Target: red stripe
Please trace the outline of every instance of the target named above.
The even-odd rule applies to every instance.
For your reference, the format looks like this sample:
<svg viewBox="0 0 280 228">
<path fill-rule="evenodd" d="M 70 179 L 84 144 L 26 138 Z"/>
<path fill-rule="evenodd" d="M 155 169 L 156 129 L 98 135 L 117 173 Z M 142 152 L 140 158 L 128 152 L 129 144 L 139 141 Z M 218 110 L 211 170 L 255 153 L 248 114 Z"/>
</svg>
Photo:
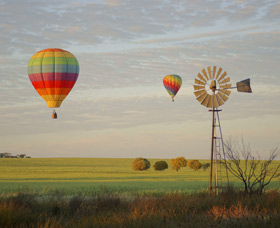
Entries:
<svg viewBox="0 0 280 228">
<path fill-rule="evenodd" d="M 41 81 L 43 79 L 45 81 L 50 81 L 55 80 L 60 81 L 58 80 L 64 81 L 62 80 L 72 81 L 76 81 L 78 77 L 78 74 L 76 73 L 58 72 L 52 72 L 48 73 L 45 73 L 29 74 L 29 79 L 30 77 L 31 82 L 37 81 Z"/>
<path fill-rule="evenodd" d="M 32 83 L 35 89 L 44 88 L 72 88 L 74 86 L 75 82 L 76 81 L 36 81 L 32 82 Z"/>
</svg>

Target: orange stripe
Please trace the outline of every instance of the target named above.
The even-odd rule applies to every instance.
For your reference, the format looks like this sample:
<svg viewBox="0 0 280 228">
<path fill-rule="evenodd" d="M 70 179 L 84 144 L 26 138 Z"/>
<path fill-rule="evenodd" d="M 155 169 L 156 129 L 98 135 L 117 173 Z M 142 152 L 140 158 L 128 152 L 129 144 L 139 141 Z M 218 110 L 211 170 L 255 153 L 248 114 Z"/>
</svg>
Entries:
<svg viewBox="0 0 280 228">
<path fill-rule="evenodd" d="M 70 92 L 72 88 L 39 88 L 35 90 L 39 93 L 40 96 L 45 95 L 66 95 Z"/>
<path fill-rule="evenodd" d="M 47 48 L 49 49 L 45 49 L 38 52 L 55 52 L 53 51 L 58 52 L 68 52 L 62 49 L 52 48 Z"/>
</svg>

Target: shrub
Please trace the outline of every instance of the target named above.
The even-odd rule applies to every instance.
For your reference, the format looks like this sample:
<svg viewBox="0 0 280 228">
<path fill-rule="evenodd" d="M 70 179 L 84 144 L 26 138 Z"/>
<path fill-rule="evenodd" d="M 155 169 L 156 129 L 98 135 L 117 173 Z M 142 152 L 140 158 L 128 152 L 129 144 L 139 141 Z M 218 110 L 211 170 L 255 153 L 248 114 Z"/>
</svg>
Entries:
<svg viewBox="0 0 280 228">
<path fill-rule="evenodd" d="M 201 167 L 205 172 L 206 170 L 206 169 L 210 167 L 210 163 L 203 163 Z"/>
<path fill-rule="evenodd" d="M 80 196 L 76 196 L 72 198 L 69 202 L 69 208 L 72 213 L 78 212 L 77 211 L 80 207 L 82 204 L 83 200 Z"/>
<path fill-rule="evenodd" d="M 230 138 L 225 144 L 225 156 L 220 158 L 222 158 L 221 163 L 228 171 L 238 179 L 243 182 L 244 192 L 248 194 L 256 194 L 254 193 L 262 194 L 265 187 L 270 184 L 272 180 L 276 178 L 280 178 L 280 164 L 275 165 L 274 161 L 280 156 L 280 150 L 277 146 L 271 149 L 270 153 L 266 159 L 261 159 L 260 155 L 254 155 L 251 150 L 250 144 L 246 145 L 242 138 L 241 142 L 241 146 L 238 141 Z M 240 162 L 241 158 L 245 162 Z"/>
<path fill-rule="evenodd" d="M 132 169 L 136 171 L 142 171 L 150 168 L 150 163 L 147 159 L 143 158 L 137 158 L 133 160 L 132 165 Z"/>
<path fill-rule="evenodd" d="M 201 168 L 202 164 L 197 160 L 191 160 L 188 162 L 188 166 L 196 171 Z"/>
<path fill-rule="evenodd" d="M 219 193 L 219 197 L 214 197 L 205 192 L 188 194 L 176 192 L 177 193 L 167 193 L 156 195 L 140 195 L 127 198 L 128 195 L 108 194 L 98 193 L 84 197 L 80 194 L 72 196 L 72 200 L 67 196 L 60 199 L 60 207 L 61 213 L 58 215 L 53 215 L 49 209 L 53 205 L 57 204 L 57 198 L 49 195 L 35 195 L 28 198 L 28 204 L 37 206 L 29 207 L 20 195 L 20 204 L 15 198 L 1 193 L 0 202 L 0 228 L 17 227 L 23 228 L 30 227 L 46 228 L 91 227 L 97 228 L 106 227 L 121 227 L 125 228 L 130 227 L 138 228 L 147 227 L 279 227 L 279 222 L 280 212 L 279 208 L 280 202 L 280 193 L 278 190 L 268 191 L 261 195 L 249 196 L 240 191 L 235 191 L 233 188 L 225 189 Z"/>
<path fill-rule="evenodd" d="M 168 169 L 168 165 L 167 162 L 163 161 L 157 161 L 153 166 L 155 170 L 161 171 L 162 170 Z"/>
<path fill-rule="evenodd" d="M 171 162 L 171 164 L 172 168 L 176 170 L 177 172 L 181 167 L 185 167 L 187 164 L 187 160 L 183 157 L 177 157 L 176 159 L 172 159 Z"/>
</svg>

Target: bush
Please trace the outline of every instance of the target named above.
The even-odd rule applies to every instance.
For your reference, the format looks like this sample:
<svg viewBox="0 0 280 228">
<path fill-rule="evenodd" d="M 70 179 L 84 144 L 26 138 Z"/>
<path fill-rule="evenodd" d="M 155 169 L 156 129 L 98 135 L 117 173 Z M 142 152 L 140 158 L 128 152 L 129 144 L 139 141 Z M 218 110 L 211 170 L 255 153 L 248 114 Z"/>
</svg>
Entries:
<svg viewBox="0 0 280 228">
<path fill-rule="evenodd" d="M 219 193 L 219 197 L 213 197 L 207 192 L 203 192 L 188 194 L 176 192 L 177 193 L 167 193 L 156 195 L 140 195 L 133 197 L 128 192 L 124 195 L 101 193 L 84 196 L 74 194 L 72 199 L 65 195 L 59 202 L 61 214 L 55 215 L 48 209 L 58 203 L 56 196 L 51 196 L 47 194 L 30 195 L 27 202 L 23 199 L 24 195 L 15 198 L 1 193 L 0 202 L 0 228 L 6 228 L 10 227 L 21 228 L 31 227 L 46 228 L 92 227 L 96 228 L 113 227 L 132 228 L 155 227 L 265 227 L 279 227 L 280 209 L 280 192 L 277 190 L 263 192 L 265 194 L 252 196 L 244 195 L 245 193 L 231 189 L 224 189 Z"/>
<path fill-rule="evenodd" d="M 146 170 L 150 168 L 150 163 L 147 159 L 143 158 L 137 158 L 133 160 L 132 165 L 132 169 L 136 171 L 141 171 Z"/>
<path fill-rule="evenodd" d="M 183 157 L 177 157 L 176 159 L 172 159 L 171 162 L 171 164 L 172 168 L 176 170 L 177 172 L 181 167 L 185 167 L 187 164 L 187 160 Z"/>
<path fill-rule="evenodd" d="M 206 169 L 210 167 L 210 163 L 203 163 L 201 167 L 205 172 L 206 170 Z"/>
<path fill-rule="evenodd" d="M 155 170 L 161 171 L 167 169 L 168 169 L 168 165 L 167 162 L 163 161 L 157 161 L 153 166 Z"/>
<path fill-rule="evenodd" d="M 202 164 L 197 160 L 191 160 L 188 162 L 188 166 L 196 171 L 201 168 Z"/>
</svg>

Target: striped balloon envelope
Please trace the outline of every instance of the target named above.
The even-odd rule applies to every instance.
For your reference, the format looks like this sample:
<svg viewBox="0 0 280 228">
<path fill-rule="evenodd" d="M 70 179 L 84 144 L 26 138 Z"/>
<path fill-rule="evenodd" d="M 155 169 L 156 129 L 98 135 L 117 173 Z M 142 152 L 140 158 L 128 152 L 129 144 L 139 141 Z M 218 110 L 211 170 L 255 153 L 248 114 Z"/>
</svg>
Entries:
<svg viewBox="0 0 280 228">
<path fill-rule="evenodd" d="M 164 86 L 171 97 L 172 99 L 173 102 L 174 100 L 174 98 L 177 93 L 181 87 L 182 81 L 181 77 L 178 75 L 172 74 L 170 75 L 166 75 L 163 80 L 163 82 Z"/>
<path fill-rule="evenodd" d="M 29 78 L 33 86 L 38 93 L 46 102 L 49 108 L 58 108 L 69 93 L 73 87 L 77 80 L 79 72 L 79 64 L 77 60 L 74 55 L 67 51 L 60 49 L 55 48 L 53 49 L 48 49 L 42 50 L 33 55 L 28 64 L 28 72 Z"/>
</svg>

